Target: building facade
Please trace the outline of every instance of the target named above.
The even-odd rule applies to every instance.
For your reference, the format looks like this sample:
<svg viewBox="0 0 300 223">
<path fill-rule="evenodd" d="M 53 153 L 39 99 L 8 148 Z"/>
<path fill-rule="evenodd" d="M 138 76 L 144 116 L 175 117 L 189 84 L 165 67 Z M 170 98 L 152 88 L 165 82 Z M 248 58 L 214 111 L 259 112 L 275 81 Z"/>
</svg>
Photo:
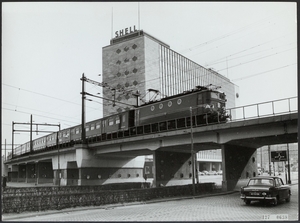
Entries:
<svg viewBox="0 0 300 223">
<path fill-rule="evenodd" d="M 263 172 L 268 172 L 277 173 L 277 175 L 280 171 L 281 173 L 286 171 L 285 167 L 288 163 L 287 161 L 283 162 L 271 162 L 270 156 L 269 152 L 280 151 L 285 151 L 289 150 L 290 171 L 293 172 L 298 172 L 298 143 L 291 143 L 289 144 L 285 144 L 266 146 L 257 149 L 257 153 L 258 167 Z"/>
<path fill-rule="evenodd" d="M 103 115 L 104 117 L 109 115 L 131 109 L 133 105 L 140 105 L 154 98 L 158 100 L 162 98 L 175 95 L 193 89 L 197 86 L 206 86 L 221 87 L 220 90 L 226 93 L 227 99 L 227 108 L 232 108 L 236 106 L 236 97 L 238 89 L 229 79 L 216 72 L 211 69 L 207 69 L 171 49 L 169 45 L 142 30 L 137 30 L 133 27 L 117 32 L 116 37 L 110 40 L 110 45 L 103 47 L 102 53 L 103 75 L 103 83 L 107 86 L 103 88 L 103 97 L 111 100 L 103 100 Z M 213 151 L 200 151 L 197 155 L 197 169 L 201 171 L 221 170 L 221 150 L 215 150 Z M 146 172 L 149 176 L 153 175 Z M 114 99 L 116 103 L 112 102 Z"/>
<path fill-rule="evenodd" d="M 135 27 L 123 35 L 119 35 L 111 40 L 109 45 L 103 48 L 103 82 L 108 86 L 102 89 L 104 98 L 117 101 L 116 103 L 106 100 L 103 101 L 103 115 L 106 116 L 132 108 L 132 106 L 141 104 L 153 98 L 160 99 L 168 96 L 172 96 L 195 88 L 195 86 L 220 86 L 222 91 L 226 93 L 227 97 L 227 108 L 231 108 L 235 106 L 236 90 L 235 86 L 229 79 L 210 69 L 205 68 L 171 49 L 170 46 L 142 30 L 136 30 Z"/>
</svg>

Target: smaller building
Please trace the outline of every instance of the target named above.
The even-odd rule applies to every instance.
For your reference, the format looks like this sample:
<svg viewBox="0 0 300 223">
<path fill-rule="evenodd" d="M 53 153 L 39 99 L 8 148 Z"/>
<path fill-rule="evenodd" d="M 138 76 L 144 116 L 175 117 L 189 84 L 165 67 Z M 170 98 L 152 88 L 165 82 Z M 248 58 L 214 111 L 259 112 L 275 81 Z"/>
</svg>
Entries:
<svg viewBox="0 0 300 223">
<path fill-rule="evenodd" d="M 199 151 L 196 156 L 197 158 L 197 162 L 196 169 L 200 171 L 218 171 L 222 170 L 222 156 L 221 149 L 218 149 L 214 150 L 209 150 Z"/>
<path fill-rule="evenodd" d="M 285 172 L 284 166 L 288 164 L 288 162 L 271 162 L 269 156 L 269 146 L 264 146 L 256 150 L 257 151 L 258 169 L 263 172 L 269 172 L 270 170 L 270 164 L 271 166 L 271 172 L 275 173 L 284 172 Z M 298 172 L 298 143 L 291 143 L 289 144 L 271 145 L 270 148 L 270 152 L 277 151 L 287 151 L 287 145 L 289 148 L 290 164 L 290 168 L 291 172 Z"/>
</svg>

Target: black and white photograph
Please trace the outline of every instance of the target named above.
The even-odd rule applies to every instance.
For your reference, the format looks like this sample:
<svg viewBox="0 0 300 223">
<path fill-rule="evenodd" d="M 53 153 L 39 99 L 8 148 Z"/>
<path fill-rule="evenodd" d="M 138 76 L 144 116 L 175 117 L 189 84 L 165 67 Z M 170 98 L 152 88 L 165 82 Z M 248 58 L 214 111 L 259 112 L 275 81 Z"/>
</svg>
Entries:
<svg viewBox="0 0 300 223">
<path fill-rule="evenodd" d="M 111 222 L 184 221 L 206 222 L 241 221 L 299 221 L 298 168 L 298 125 L 297 2 L 277 1 L 258 2 L 200 1 L 129 1 L 85 1 L 64 2 L 6 1 L 1 4 L 2 20 L 1 65 L 1 221 L 46 221 Z"/>
</svg>

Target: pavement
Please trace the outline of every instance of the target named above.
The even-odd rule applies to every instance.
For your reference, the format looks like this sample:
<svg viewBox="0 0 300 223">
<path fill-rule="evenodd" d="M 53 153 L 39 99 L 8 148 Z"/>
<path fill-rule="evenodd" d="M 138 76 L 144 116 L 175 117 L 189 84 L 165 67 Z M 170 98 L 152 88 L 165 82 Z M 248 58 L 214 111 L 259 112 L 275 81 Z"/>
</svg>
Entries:
<svg viewBox="0 0 300 223">
<path fill-rule="evenodd" d="M 44 215 L 48 215 L 67 212 L 72 212 L 85 210 L 98 209 L 110 209 L 118 207 L 129 206 L 137 205 L 154 203 L 171 201 L 187 199 L 203 198 L 207 197 L 216 196 L 220 196 L 235 193 L 239 193 L 239 190 L 232 190 L 234 191 L 219 192 L 215 192 L 210 194 L 191 196 L 173 197 L 154 199 L 146 201 L 138 202 L 122 203 L 105 205 L 97 206 L 90 206 L 82 207 L 68 208 L 60 210 L 50 210 L 38 212 L 32 212 L 12 213 L 8 213 L 2 214 L 2 221 L 8 221 L 30 217 L 40 216 Z M 12 187 L 17 185 L 18 187 L 22 187 L 29 186 L 28 182 L 23 184 L 21 183 L 14 183 L 10 182 L 9 184 L 8 182 L 8 187 Z M 291 185 L 295 185 L 298 184 L 298 173 L 296 177 L 293 176 L 291 181 L 292 181 Z M 33 184 L 33 186 L 47 186 L 45 185 L 37 185 Z"/>
<path fill-rule="evenodd" d="M 210 194 L 191 196 L 173 197 L 154 199 L 146 201 L 138 202 L 122 203 L 105 205 L 97 206 L 75 207 L 76 208 L 67 208 L 60 210 L 50 210 L 38 212 L 32 212 L 12 213 L 8 213 L 2 214 L 2 221 L 8 221 L 30 217 L 40 216 L 44 215 L 48 215 L 67 212 L 71 212 L 87 210 L 96 209 L 110 209 L 118 207 L 129 206 L 154 203 L 163 202 L 165 202 L 178 200 L 189 199 L 202 198 L 214 196 L 219 196 L 234 193 L 238 193 L 238 191 L 228 191 L 226 192 L 219 192 Z"/>
</svg>

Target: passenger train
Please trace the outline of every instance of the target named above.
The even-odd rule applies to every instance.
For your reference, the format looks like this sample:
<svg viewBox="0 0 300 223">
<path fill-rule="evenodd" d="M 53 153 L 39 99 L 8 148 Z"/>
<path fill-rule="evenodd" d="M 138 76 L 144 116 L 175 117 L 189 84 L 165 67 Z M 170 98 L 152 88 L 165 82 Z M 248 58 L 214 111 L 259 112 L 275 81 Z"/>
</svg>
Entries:
<svg viewBox="0 0 300 223">
<path fill-rule="evenodd" d="M 191 123 L 196 126 L 224 122 L 228 119 L 225 108 L 226 102 L 226 94 L 206 87 L 198 86 L 196 88 L 173 96 L 164 98 L 158 101 L 149 102 L 136 108 L 86 123 L 85 127 L 87 143 L 89 143 L 141 134 L 145 134 L 176 129 L 189 127 Z M 59 148 L 69 147 L 82 142 L 81 135 L 81 125 L 76 126 L 52 133 L 46 136 L 33 140 L 33 151 L 30 151 L 30 141 L 14 149 L 13 152 L 13 157 Z M 190 110 L 191 106 L 193 108 L 192 113 L 192 122 L 190 118 L 191 116 Z"/>
</svg>

